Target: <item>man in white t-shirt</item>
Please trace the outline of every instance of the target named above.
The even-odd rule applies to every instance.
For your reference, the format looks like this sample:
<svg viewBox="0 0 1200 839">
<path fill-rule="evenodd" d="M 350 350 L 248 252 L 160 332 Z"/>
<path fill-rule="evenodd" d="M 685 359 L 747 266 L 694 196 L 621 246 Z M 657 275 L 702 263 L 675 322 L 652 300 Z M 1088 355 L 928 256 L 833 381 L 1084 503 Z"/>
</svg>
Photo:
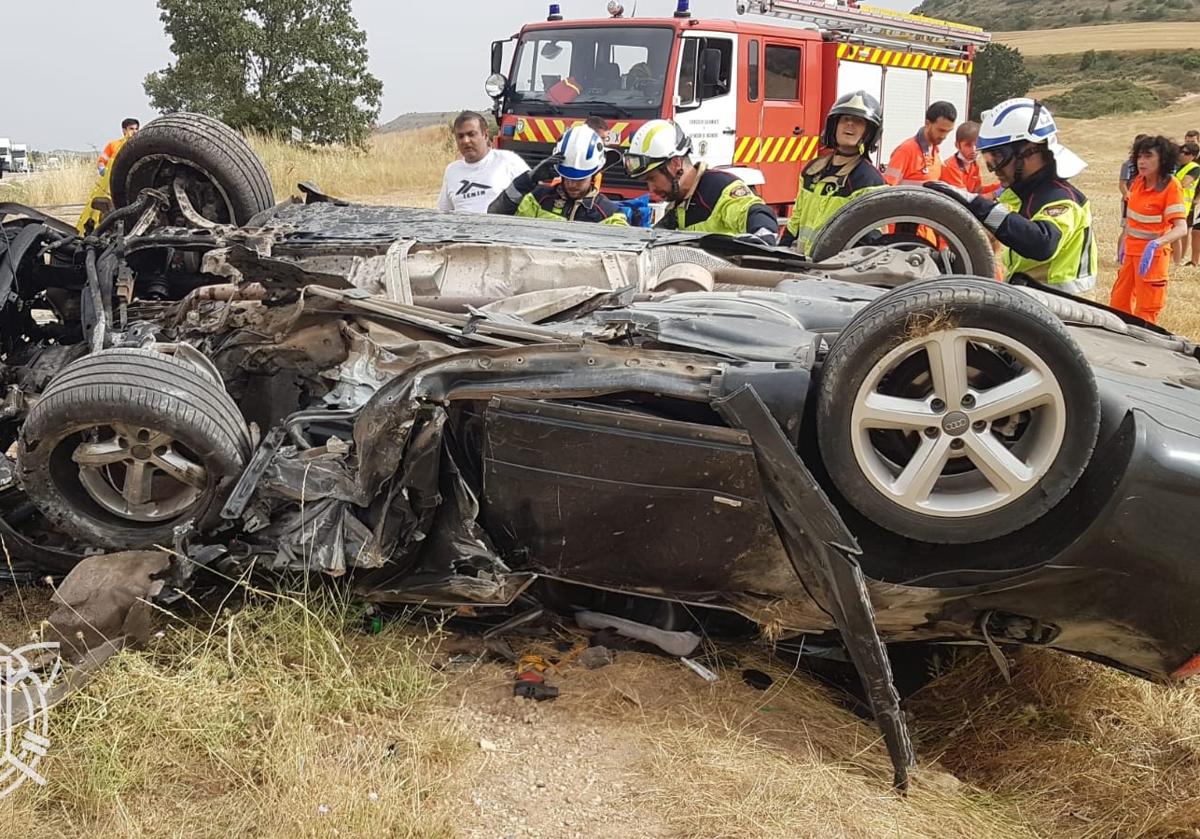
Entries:
<svg viewBox="0 0 1200 839">
<path fill-rule="evenodd" d="M 454 120 L 453 131 L 462 159 L 453 162 L 447 166 L 437 204 L 438 210 L 486 214 L 491 201 L 519 175 L 529 170 L 527 164 L 514 152 L 492 148 L 486 120 L 480 113 L 465 110 Z"/>
</svg>

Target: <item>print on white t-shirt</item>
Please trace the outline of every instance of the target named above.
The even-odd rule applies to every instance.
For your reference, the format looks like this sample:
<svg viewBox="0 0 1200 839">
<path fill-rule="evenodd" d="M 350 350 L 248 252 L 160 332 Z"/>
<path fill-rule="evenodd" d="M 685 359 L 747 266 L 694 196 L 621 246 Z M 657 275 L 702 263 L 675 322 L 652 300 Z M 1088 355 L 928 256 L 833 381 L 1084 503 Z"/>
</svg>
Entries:
<svg viewBox="0 0 1200 839">
<path fill-rule="evenodd" d="M 439 210 L 472 213 L 485 213 L 492 200 L 511 183 L 514 178 L 529 168 L 519 156 L 511 151 L 492 149 L 480 160 L 475 163 L 468 163 L 461 159 L 453 162 L 447 166 L 437 205 Z"/>
</svg>

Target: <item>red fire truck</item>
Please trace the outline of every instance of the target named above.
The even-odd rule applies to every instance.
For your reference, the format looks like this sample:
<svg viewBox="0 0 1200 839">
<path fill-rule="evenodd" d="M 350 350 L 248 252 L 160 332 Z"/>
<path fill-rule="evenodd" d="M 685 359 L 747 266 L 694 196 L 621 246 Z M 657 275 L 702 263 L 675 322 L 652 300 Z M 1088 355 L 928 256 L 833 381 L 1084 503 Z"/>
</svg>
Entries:
<svg viewBox="0 0 1200 839">
<path fill-rule="evenodd" d="M 648 119 L 674 118 L 694 140 L 694 155 L 712 167 L 736 168 L 780 214 L 790 210 L 802 164 L 816 155 L 825 113 L 839 94 L 863 88 L 879 98 L 885 113 L 879 155 L 884 162 L 898 144 L 921 128 L 926 104 L 940 100 L 952 101 L 965 120 L 975 48 L 990 42 L 990 36 L 979 28 L 837 0 L 738 0 L 736 19 L 701 19 L 691 16 L 688 0 L 680 0 L 672 17 L 628 17 L 619 0 L 610 0 L 607 18 L 566 20 L 553 3 L 547 21 L 526 25 L 511 39 L 492 43 L 492 74 L 487 83 L 500 129 L 497 145 L 518 152 L 531 166 L 548 155 L 565 130 L 592 115 L 606 119 L 610 145 L 627 145 L 634 131 Z M 605 174 L 604 191 L 629 198 L 645 191 L 618 167 Z M 502 73 L 508 45 L 514 46 L 507 76 Z M 952 153 L 952 138 L 942 152 Z"/>
</svg>

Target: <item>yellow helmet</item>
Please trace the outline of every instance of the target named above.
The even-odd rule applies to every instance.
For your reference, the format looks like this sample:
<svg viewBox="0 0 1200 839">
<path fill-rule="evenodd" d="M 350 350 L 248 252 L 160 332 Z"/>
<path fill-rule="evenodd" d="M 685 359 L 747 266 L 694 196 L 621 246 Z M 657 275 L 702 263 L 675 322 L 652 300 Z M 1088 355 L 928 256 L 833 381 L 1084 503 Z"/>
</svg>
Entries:
<svg viewBox="0 0 1200 839">
<path fill-rule="evenodd" d="M 634 134 L 624 155 L 625 168 L 629 176 L 636 179 L 644 179 L 652 172 L 670 159 L 689 155 L 692 149 L 692 141 L 675 122 L 658 119 L 646 122 Z"/>
</svg>

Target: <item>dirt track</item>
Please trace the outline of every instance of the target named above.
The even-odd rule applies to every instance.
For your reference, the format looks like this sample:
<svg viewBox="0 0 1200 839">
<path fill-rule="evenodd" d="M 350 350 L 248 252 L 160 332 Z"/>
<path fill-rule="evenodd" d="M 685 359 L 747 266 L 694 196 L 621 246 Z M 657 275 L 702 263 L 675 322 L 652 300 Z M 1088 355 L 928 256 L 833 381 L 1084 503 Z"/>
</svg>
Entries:
<svg viewBox="0 0 1200 839">
<path fill-rule="evenodd" d="M 1018 48 L 1025 56 L 1032 56 L 1083 52 L 1090 50 L 1132 51 L 1145 50 L 1174 50 L 1200 48 L 1200 22 L 1168 22 L 1131 23 L 1043 30 L 1000 32 L 993 33 L 993 41 Z"/>
</svg>

